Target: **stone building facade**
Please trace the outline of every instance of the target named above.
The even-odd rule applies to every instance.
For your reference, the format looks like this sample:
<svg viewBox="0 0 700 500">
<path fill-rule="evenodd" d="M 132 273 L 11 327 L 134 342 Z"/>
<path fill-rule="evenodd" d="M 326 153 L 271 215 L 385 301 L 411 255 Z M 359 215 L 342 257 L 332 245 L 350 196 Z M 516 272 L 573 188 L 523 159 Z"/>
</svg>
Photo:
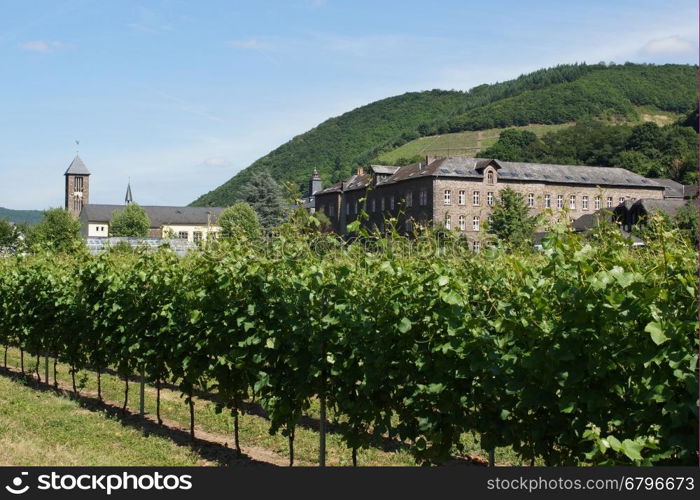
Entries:
<svg viewBox="0 0 700 500">
<path fill-rule="evenodd" d="M 664 186 L 626 170 L 618 168 L 517 163 L 490 159 L 459 157 L 429 158 L 427 162 L 400 167 L 374 165 L 366 172 L 362 169 L 348 179 L 316 193 L 316 209 L 326 214 L 330 219 L 336 232 L 344 235 L 348 224 L 356 219 L 362 210 L 367 213 L 369 226 L 382 230 L 388 218 L 395 218 L 400 232 L 410 232 L 414 224 L 438 223 L 451 230 L 459 230 L 478 247 L 492 208 L 499 198 L 501 190 L 509 187 L 522 194 L 533 214 L 550 213 L 555 217 L 563 212 L 572 220 L 602 209 L 613 209 L 621 204 L 639 199 L 664 199 Z"/>
</svg>

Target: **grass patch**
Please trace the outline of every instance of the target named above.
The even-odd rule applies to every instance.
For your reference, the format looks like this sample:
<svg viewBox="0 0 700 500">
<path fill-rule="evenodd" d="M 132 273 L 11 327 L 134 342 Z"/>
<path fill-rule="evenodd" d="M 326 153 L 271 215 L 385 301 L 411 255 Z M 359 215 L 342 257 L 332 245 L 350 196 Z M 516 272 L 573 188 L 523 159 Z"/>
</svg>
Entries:
<svg viewBox="0 0 700 500">
<path fill-rule="evenodd" d="M 269 434 L 269 421 L 259 413 L 260 409 L 257 405 L 250 405 L 252 412 L 239 416 L 240 440 L 243 453 L 255 460 L 282 465 L 288 464 L 288 442 L 286 436 Z M 197 436 L 206 440 L 216 441 L 229 448 L 233 447 L 233 419 L 228 412 L 216 413 L 215 393 L 195 397 L 195 420 Z M 296 429 L 295 450 L 295 465 L 317 465 L 319 456 L 319 436 L 316 431 L 319 414 L 318 403 L 314 401 L 304 420 Z M 410 453 L 395 442 L 385 450 L 378 447 L 358 451 L 358 466 L 409 466 L 416 465 Z M 189 409 L 177 390 L 164 388 L 161 392 L 161 415 L 167 427 L 185 430 L 189 428 Z M 329 466 L 352 466 L 351 450 L 346 447 L 338 434 L 327 433 L 327 462 Z M 121 407 L 124 395 L 124 382 L 118 376 L 102 373 L 102 393 L 106 402 L 116 407 Z M 106 419 L 104 415 L 83 409 L 76 402 L 20 385 L 29 394 L 39 393 L 42 398 L 50 396 L 70 406 L 74 414 L 105 420 L 119 427 L 118 421 Z M 76 374 L 80 394 L 92 398 L 97 398 L 97 378 L 95 372 L 84 370 Z M 462 440 L 467 455 L 480 459 L 487 459 L 487 453 L 480 448 L 478 437 L 466 433 Z M 156 402 L 156 389 L 146 384 L 145 397 L 146 418 L 155 422 Z M 496 463 L 502 465 L 523 464 L 510 448 L 496 449 Z M 139 411 L 139 383 L 131 380 L 129 390 L 128 410 L 136 415 Z M 69 389 L 71 384 L 68 365 L 58 362 L 58 381 L 65 389 Z M 19 350 L 12 348 L 8 352 L 8 367 L 19 370 Z M 36 465 L 52 465 L 44 461 L 44 456 L 39 453 L 26 463 Z M 0 399 L 14 400 L 13 392 L 0 385 Z M 25 355 L 25 371 L 34 370 L 35 359 Z M 74 429 L 63 434 L 64 443 L 70 443 L 70 436 L 75 434 L 77 440 L 81 433 Z M 114 455 L 110 464 L 132 466 L 133 462 L 119 462 L 121 455 Z M 39 415 L 50 410 L 43 409 L 37 402 L 35 412 Z M 161 462 L 154 461 L 151 465 L 176 465 L 165 460 Z M 3 421 L 0 417 L 0 444 L 2 444 Z M 40 374 L 44 378 L 43 357 L 40 366 Z M 34 433 L 40 436 L 51 435 L 42 431 Z M 174 459 L 178 456 L 169 452 L 168 457 Z M 171 442 L 176 449 L 184 449 Z M 111 444 L 111 440 L 105 438 L 105 442 Z M 196 455 L 187 455 L 196 460 Z M 141 432 L 133 431 L 140 437 Z M 160 441 L 169 441 L 159 437 Z M 225 459 L 219 463 L 228 463 Z"/>
<path fill-rule="evenodd" d="M 7 466 L 187 466 L 208 464 L 187 447 L 180 446 L 167 439 L 156 436 L 145 437 L 139 430 L 122 425 L 119 421 L 81 407 L 77 402 L 49 391 L 40 391 L 25 384 L 21 381 L 2 376 L 0 380 L 0 465 Z"/>
</svg>

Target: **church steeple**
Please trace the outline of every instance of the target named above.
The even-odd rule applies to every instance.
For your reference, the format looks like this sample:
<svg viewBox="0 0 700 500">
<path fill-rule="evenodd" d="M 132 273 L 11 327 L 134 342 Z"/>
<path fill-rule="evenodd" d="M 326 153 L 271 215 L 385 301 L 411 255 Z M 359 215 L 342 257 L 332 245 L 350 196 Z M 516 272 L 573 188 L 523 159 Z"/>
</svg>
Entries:
<svg viewBox="0 0 700 500">
<path fill-rule="evenodd" d="M 308 196 L 313 197 L 315 192 L 322 190 L 322 181 L 320 177 L 319 173 L 315 167 L 314 169 L 311 178 L 309 182 L 309 192 Z"/>
<path fill-rule="evenodd" d="M 65 209 L 72 215 L 77 218 L 79 217 L 83 207 L 89 203 L 89 179 L 90 173 L 83 162 L 77 154 L 65 173 Z"/>
<path fill-rule="evenodd" d="M 130 181 L 129 180 L 128 184 L 125 197 L 125 204 L 128 205 L 132 203 L 133 203 L 133 199 L 130 185 Z"/>
</svg>

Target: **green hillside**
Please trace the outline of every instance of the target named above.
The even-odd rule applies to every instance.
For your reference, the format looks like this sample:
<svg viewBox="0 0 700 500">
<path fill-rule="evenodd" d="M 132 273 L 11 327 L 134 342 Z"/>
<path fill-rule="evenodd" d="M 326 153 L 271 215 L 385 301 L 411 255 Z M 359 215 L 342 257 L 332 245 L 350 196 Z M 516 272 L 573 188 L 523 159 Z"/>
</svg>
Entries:
<svg viewBox="0 0 700 500">
<path fill-rule="evenodd" d="M 32 225 L 38 223 L 42 217 L 42 211 L 36 210 L 14 210 L 0 207 L 0 219 L 6 219 L 11 222 L 16 223 L 26 223 Z"/>
<path fill-rule="evenodd" d="M 253 172 L 267 169 L 275 179 L 295 182 L 304 191 L 311 170 L 317 167 L 326 185 L 345 177 L 356 167 L 366 165 L 387 153 L 419 138 L 468 131 L 479 131 L 493 143 L 497 139 L 495 130 L 516 126 L 567 124 L 583 118 L 598 117 L 612 121 L 638 121 L 642 119 L 640 107 L 647 107 L 671 113 L 686 113 L 696 105 L 695 84 L 697 67 L 688 65 L 566 65 L 537 71 L 510 81 L 476 87 L 467 92 L 434 90 L 397 96 L 375 102 L 326 121 L 309 131 L 294 138 L 258 160 L 221 186 L 197 199 L 192 205 L 227 205 L 236 200 L 240 189 Z M 474 142 L 473 137 L 465 133 L 465 139 Z"/>
<path fill-rule="evenodd" d="M 541 137 L 545 134 L 573 126 L 575 122 L 561 124 L 545 125 L 533 124 L 522 126 L 459 132 L 423 137 L 418 138 L 390 151 L 380 154 L 375 161 L 382 164 L 406 164 L 414 162 L 416 158 L 431 155 L 475 156 L 478 152 L 494 145 L 503 131 L 512 128 L 530 131 Z M 659 110 L 653 106 L 634 106 L 635 114 L 629 117 L 611 116 L 607 119 L 600 118 L 601 121 L 617 124 L 636 124 L 646 122 L 653 122 L 661 126 L 673 123 L 679 119 L 681 115 L 670 111 Z"/>
<path fill-rule="evenodd" d="M 422 137 L 409 142 L 395 149 L 378 155 L 376 162 L 382 164 L 400 165 L 411 163 L 418 157 L 423 157 L 427 155 L 445 155 L 473 157 L 481 150 L 493 145 L 498 139 L 502 131 L 509 128 L 495 128 L 477 131 L 465 131 L 432 136 Z M 551 131 L 557 130 L 571 126 L 573 122 L 564 124 L 544 125 L 528 125 L 521 127 L 511 127 L 519 129 L 529 130 L 539 136 Z"/>
</svg>

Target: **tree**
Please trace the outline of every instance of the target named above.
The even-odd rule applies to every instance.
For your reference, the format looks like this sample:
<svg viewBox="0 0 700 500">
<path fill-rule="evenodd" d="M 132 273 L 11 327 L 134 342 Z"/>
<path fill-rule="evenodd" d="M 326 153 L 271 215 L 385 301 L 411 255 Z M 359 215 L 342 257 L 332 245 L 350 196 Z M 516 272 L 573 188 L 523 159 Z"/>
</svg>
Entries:
<svg viewBox="0 0 700 500">
<path fill-rule="evenodd" d="M 234 237 L 243 235 L 249 239 L 255 239 L 260 237 L 262 233 L 262 227 L 259 219 L 256 213 L 247 202 L 239 202 L 225 209 L 219 217 L 218 223 L 222 230 L 222 235 L 226 237 Z"/>
<path fill-rule="evenodd" d="M 492 146 L 481 153 L 481 157 L 496 158 L 506 161 L 533 161 L 538 156 L 538 152 L 542 149 L 542 143 L 533 132 L 525 130 L 513 129 L 507 129 L 502 132 L 497 142 Z"/>
<path fill-rule="evenodd" d="M 147 237 L 150 225 L 150 221 L 143 207 L 135 203 L 129 203 L 123 210 L 114 212 L 110 226 L 110 236 L 136 237 Z"/>
<path fill-rule="evenodd" d="M 654 167 L 654 162 L 651 160 L 644 154 L 639 151 L 633 150 L 620 151 L 616 165 L 617 167 L 626 169 L 643 176 L 648 176 Z"/>
<path fill-rule="evenodd" d="M 33 248 L 38 248 L 56 251 L 74 251 L 80 244 L 80 239 L 79 232 L 81 227 L 80 222 L 76 219 L 66 210 L 62 208 L 54 208 L 43 211 L 42 220 L 30 230 L 27 236 L 28 245 Z"/>
<path fill-rule="evenodd" d="M 522 195 L 511 188 L 506 188 L 500 192 L 500 197 L 492 211 L 488 231 L 497 236 L 497 238 L 512 246 L 522 246 L 531 245 L 533 234 L 537 224 L 537 217 L 529 215 L 529 209 L 526 204 Z"/>
<path fill-rule="evenodd" d="M 4 218 L 0 218 L 0 254 L 5 253 L 11 253 L 15 252 L 20 242 L 20 233 L 17 227 Z"/>
<path fill-rule="evenodd" d="M 257 214 L 261 224 L 267 230 L 271 229 L 279 224 L 284 220 L 287 210 L 282 191 L 279 185 L 266 170 L 264 170 L 253 175 L 250 180 L 241 190 L 240 201 L 246 202 Z"/>
</svg>

